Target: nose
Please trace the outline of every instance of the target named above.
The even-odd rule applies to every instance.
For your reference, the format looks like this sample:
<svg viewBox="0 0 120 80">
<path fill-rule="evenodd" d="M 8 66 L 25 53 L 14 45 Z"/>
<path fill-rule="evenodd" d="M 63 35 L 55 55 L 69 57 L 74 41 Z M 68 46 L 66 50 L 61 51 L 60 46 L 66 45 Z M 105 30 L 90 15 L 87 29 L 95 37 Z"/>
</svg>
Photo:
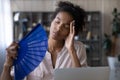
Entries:
<svg viewBox="0 0 120 80">
<path fill-rule="evenodd" d="M 57 27 L 57 31 L 62 31 L 62 30 L 63 26 L 62 28 L 63 24 L 59 24 Z"/>
</svg>

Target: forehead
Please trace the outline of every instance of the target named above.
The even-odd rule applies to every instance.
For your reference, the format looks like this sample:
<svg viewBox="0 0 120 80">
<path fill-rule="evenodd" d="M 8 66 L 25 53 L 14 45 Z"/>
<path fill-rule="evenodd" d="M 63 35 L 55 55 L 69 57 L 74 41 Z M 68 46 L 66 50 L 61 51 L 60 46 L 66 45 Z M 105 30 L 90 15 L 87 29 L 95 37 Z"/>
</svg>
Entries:
<svg viewBox="0 0 120 80">
<path fill-rule="evenodd" d="M 59 12 L 56 16 L 57 19 L 61 19 L 59 20 L 66 22 L 64 23 L 68 23 L 72 21 L 73 19 L 73 17 L 67 12 Z"/>
</svg>

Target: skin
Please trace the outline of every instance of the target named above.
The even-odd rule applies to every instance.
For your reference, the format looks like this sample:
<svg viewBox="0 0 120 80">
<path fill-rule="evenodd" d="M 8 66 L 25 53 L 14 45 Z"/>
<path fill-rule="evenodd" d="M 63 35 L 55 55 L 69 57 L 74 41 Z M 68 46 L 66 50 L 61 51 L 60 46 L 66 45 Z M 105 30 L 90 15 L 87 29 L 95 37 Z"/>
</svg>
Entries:
<svg viewBox="0 0 120 80">
<path fill-rule="evenodd" d="M 14 58 L 15 60 L 17 55 L 17 50 L 18 44 L 14 42 L 6 49 L 7 51 L 7 53 L 5 61 L 3 68 L 2 75 L 1 73 L 0 80 L 13 80 L 13 79 L 10 74 L 11 68 L 13 65 Z"/>
<path fill-rule="evenodd" d="M 72 60 L 73 66 L 74 67 L 79 67 L 81 66 L 79 62 L 78 58 L 76 54 L 76 51 L 74 47 L 74 43 L 73 39 L 74 41 L 75 29 L 74 30 L 75 26 L 73 26 L 74 22 L 73 18 L 72 17 L 69 13 L 65 12 L 59 12 L 56 16 L 54 20 L 52 21 L 50 30 L 50 34 L 48 42 L 49 44 L 49 52 L 51 53 L 52 57 L 53 67 L 55 67 L 56 58 L 59 52 L 60 52 L 64 45 L 65 45 L 66 49 L 67 48 Z"/>
<path fill-rule="evenodd" d="M 79 62 L 78 58 L 76 54 L 76 51 L 74 47 L 74 43 L 73 39 L 74 41 L 75 29 L 74 30 L 75 26 L 73 26 L 74 22 L 73 18 L 72 17 L 69 13 L 65 12 L 59 12 L 56 16 L 54 20 L 51 22 L 50 33 L 48 41 L 48 50 L 51 54 L 52 61 L 53 67 L 54 69 L 56 62 L 55 64 L 57 56 L 59 52 L 60 52 L 64 45 L 65 45 L 65 46 L 67 49 L 71 57 L 72 63 L 73 65 L 71 66 L 75 67 L 79 67 L 81 66 Z M 10 73 L 11 67 L 13 66 L 13 62 L 15 58 L 16 60 L 17 52 L 18 44 L 14 42 L 5 50 L 7 50 L 7 54 L 5 62 L 3 67 L 3 71 L 1 75 L 0 80 L 12 80 L 12 76 L 11 78 Z"/>
</svg>

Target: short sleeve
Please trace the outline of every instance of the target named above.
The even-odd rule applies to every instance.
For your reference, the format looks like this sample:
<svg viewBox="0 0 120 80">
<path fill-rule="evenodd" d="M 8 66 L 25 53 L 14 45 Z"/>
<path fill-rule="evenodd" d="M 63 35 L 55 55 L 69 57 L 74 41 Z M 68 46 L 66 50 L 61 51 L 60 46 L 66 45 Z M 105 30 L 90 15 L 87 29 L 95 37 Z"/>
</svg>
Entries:
<svg viewBox="0 0 120 80">
<path fill-rule="evenodd" d="M 80 63 L 82 67 L 86 67 L 87 65 L 87 61 L 86 50 L 84 44 L 81 42 L 77 41 L 76 43 L 75 41 L 75 46 L 78 58 L 79 58 Z"/>
</svg>

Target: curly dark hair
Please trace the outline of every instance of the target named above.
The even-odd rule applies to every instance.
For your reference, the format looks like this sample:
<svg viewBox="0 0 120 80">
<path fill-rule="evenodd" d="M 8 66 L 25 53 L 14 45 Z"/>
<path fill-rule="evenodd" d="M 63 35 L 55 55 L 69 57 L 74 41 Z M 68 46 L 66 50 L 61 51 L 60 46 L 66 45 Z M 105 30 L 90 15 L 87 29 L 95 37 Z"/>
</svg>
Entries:
<svg viewBox="0 0 120 80">
<path fill-rule="evenodd" d="M 60 1 L 57 6 L 58 6 L 53 14 L 52 19 L 54 19 L 58 13 L 64 11 L 64 12 L 68 12 L 73 18 L 75 21 L 75 35 L 79 34 L 78 33 L 83 31 L 83 28 L 85 24 L 85 21 L 86 13 L 84 9 L 80 8 L 80 6 L 72 4 L 71 2 L 65 1 Z"/>
</svg>

